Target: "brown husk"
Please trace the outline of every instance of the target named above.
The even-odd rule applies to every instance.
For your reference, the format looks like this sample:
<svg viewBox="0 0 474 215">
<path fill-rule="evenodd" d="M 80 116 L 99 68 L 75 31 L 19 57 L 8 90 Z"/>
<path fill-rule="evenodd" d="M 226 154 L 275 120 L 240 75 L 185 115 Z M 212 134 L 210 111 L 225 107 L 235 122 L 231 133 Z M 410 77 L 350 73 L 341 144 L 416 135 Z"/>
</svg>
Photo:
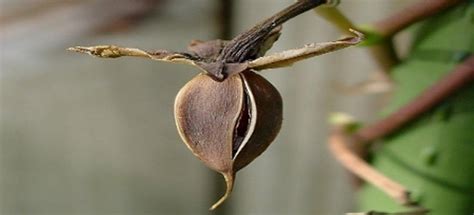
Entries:
<svg viewBox="0 0 474 215">
<path fill-rule="evenodd" d="M 240 74 L 232 76 L 222 82 L 217 82 L 206 75 L 198 75 L 185 85 L 178 94 L 175 104 L 175 117 L 179 133 L 185 143 L 192 152 L 210 168 L 222 174 L 227 182 L 226 191 L 222 198 L 212 206 L 211 210 L 215 209 L 229 197 L 233 187 L 236 172 L 247 165 L 262 153 L 276 137 L 281 126 L 282 116 L 282 100 L 280 94 L 267 80 L 251 71 L 246 71 Z M 235 132 L 239 119 L 248 120 L 241 114 L 248 114 L 241 111 L 251 111 L 250 117 L 256 117 L 253 126 L 247 126 L 246 135 L 251 135 L 233 158 L 232 151 L 234 147 L 240 147 L 233 144 Z M 243 106 L 247 102 L 247 107 Z"/>
</svg>

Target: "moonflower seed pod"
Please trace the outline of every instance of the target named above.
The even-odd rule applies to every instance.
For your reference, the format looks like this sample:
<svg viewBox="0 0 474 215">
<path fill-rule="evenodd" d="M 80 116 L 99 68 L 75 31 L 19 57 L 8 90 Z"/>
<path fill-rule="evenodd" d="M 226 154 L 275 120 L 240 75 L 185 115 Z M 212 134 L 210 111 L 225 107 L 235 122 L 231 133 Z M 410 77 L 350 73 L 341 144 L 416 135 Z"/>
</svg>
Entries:
<svg viewBox="0 0 474 215">
<path fill-rule="evenodd" d="M 222 82 L 218 82 L 206 75 L 200 74 L 186 84 L 177 95 L 175 103 L 175 118 L 179 133 L 184 142 L 192 152 L 210 168 L 220 173 L 224 176 L 227 185 L 225 195 L 210 208 L 215 210 L 231 193 L 236 172 L 246 166 L 263 152 L 275 138 L 280 130 L 282 119 L 282 100 L 280 95 L 273 85 L 263 78 L 252 71 L 248 70 L 232 76 Z"/>
<path fill-rule="evenodd" d="M 210 168 L 221 173 L 226 180 L 227 188 L 224 196 L 210 208 L 217 208 L 231 193 L 236 172 L 246 166 L 262 153 L 276 137 L 280 129 L 282 120 L 282 99 L 277 90 L 266 80 L 253 72 L 269 69 L 287 67 L 299 61 L 355 45 L 361 42 L 364 37 L 362 33 L 349 29 L 355 36 L 329 42 L 308 44 L 303 47 L 265 55 L 279 37 L 281 33 L 281 25 L 290 19 L 308 10 L 332 1 L 326 0 L 297 0 L 296 2 L 248 30 L 238 35 L 231 40 L 192 41 L 186 52 L 162 50 L 148 51 L 136 48 L 130 48 L 111 45 L 85 46 L 77 46 L 69 48 L 68 50 L 103 58 L 116 58 L 126 56 L 147 58 L 153 60 L 172 63 L 188 64 L 198 68 L 202 73 L 194 78 L 183 87 L 178 94 L 175 103 L 175 118 L 180 136 L 191 151 Z"/>
</svg>

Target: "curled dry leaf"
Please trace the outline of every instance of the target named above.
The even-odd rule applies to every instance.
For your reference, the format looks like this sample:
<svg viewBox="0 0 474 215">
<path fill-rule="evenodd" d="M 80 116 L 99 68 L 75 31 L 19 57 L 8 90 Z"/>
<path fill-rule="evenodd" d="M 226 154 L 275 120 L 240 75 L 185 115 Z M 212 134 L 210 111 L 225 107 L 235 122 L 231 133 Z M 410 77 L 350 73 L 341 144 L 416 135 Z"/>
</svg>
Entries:
<svg viewBox="0 0 474 215">
<path fill-rule="evenodd" d="M 290 66 L 294 63 L 302 60 L 320 55 L 327 53 L 332 52 L 358 44 L 364 39 L 364 35 L 357 31 L 351 29 L 349 30 L 357 36 L 353 37 L 350 37 L 339 40 L 329 42 L 321 43 L 312 43 L 305 46 L 301 48 L 289 50 L 261 57 L 249 62 L 249 68 L 256 70 L 261 70 L 284 67 Z"/>
</svg>

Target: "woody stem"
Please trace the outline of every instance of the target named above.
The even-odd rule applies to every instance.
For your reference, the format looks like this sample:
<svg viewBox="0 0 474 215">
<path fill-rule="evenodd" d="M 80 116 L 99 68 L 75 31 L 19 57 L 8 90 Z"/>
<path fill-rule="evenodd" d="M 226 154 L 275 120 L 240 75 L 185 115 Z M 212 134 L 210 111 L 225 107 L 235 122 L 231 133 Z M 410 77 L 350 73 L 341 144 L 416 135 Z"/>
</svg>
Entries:
<svg viewBox="0 0 474 215">
<path fill-rule="evenodd" d="M 387 135 L 391 134 L 423 113 L 429 110 L 455 92 L 459 89 L 474 81 L 474 56 L 471 56 L 460 65 L 452 72 L 425 91 L 411 102 L 387 117 L 373 124 L 359 130 L 355 135 L 361 142 L 366 143 L 380 138 Z"/>
<path fill-rule="evenodd" d="M 396 13 L 373 24 L 375 33 L 386 39 L 382 43 L 370 48 L 373 57 L 377 60 L 379 67 L 385 71 L 389 71 L 391 67 L 399 63 L 399 60 L 394 48 L 392 38 L 395 34 L 413 24 L 459 3 L 463 0 L 420 0 Z"/>
<path fill-rule="evenodd" d="M 218 58 L 220 60 L 227 63 L 234 63 L 243 62 L 255 58 L 263 41 L 267 38 L 271 31 L 280 25 L 294 17 L 326 2 L 326 0 L 300 0 L 253 27 L 249 30 L 238 35 L 224 48 Z"/>
<path fill-rule="evenodd" d="M 420 0 L 396 13 L 386 18 L 379 21 L 374 24 L 376 31 L 381 35 L 385 37 L 390 37 L 414 23 L 424 19 L 433 15 L 439 12 L 455 5 L 463 1 L 464 0 Z"/>
<path fill-rule="evenodd" d="M 347 147 L 350 145 L 357 147 L 364 146 L 370 142 L 395 132 L 403 126 L 412 121 L 441 102 L 460 89 L 474 82 L 474 56 L 471 56 L 444 78 L 430 88 L 423 92 L 419 97 L 389 116 L 379 121 L 374 124 L 363 128 L 353 135 L 349 135 L 339 131 L 333 133 L 329 141 L 331 151 L 342 164 L 353 173 L 363 179 L 373 184 L 399 202 L 403 204 L 411 204 L 407 189 L 402 186 L 398 183 L 380 173 L 364 161 Z"/>
</svg>

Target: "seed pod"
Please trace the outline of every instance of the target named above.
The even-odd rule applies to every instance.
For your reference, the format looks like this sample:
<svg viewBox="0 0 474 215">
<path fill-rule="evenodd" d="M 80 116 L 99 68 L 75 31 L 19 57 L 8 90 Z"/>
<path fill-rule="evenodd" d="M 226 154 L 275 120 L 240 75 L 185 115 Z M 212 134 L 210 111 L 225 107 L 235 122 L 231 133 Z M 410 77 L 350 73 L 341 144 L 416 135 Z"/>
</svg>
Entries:
<svg viewBox="0 0 474 215">
<path fill-rule="evenodd" d="M 222 174 L 227 182 L 226 191 L 223 197 L 211 207 L 211 211 L 220 205 L 231 193 L 236 172 L 246 166 L 263 152 L 275 138 L 280 130 L 282 119 L 282 100 L 278 91 L 264 78 L 249 70 L 248 70 L 232 76 L 222 82 L 218 82 L 206 75 L 201 74 L 195 77 L 182 88 L 178 94 L 175 103 L 175 117 L 179 133 L 184 142 L 192 152 L 210 168 Z"/>
</svg>

